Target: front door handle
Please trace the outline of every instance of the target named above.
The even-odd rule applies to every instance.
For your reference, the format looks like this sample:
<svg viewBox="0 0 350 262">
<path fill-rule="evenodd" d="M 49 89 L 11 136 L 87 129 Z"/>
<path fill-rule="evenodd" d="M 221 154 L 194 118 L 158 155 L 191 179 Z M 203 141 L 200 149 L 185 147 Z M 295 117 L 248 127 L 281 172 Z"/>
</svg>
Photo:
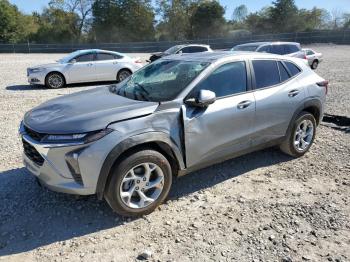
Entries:
<svg viewBox="0 0 350 262">
<path fill-rule="evenodd" d="M 91 66 L 94 64 L 90 63 L 86 65 Z"/>
<path fill-rule="evenodd" d="M 299 90 L 293 90 L 289 92 L 288 95 L 290 97 L 294 97 L 299 94 Z"/>
<path fill-rule="evenodd" d="M 248 100 L 240 102 L 237 106 L 238 109 L 242 109 L 246 108 L 251 105 L 252 102 Z"/>
</svg>

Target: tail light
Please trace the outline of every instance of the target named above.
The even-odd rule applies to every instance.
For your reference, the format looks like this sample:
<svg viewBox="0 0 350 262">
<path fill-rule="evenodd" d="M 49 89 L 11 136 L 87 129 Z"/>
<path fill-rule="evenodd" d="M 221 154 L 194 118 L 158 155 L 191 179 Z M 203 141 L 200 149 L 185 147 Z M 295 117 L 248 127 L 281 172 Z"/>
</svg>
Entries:
<svg viewBox="0 0 350 262">
<path fill-rule="evenodd" d="M 142 61 L 141 59 L 137 59 L 136 61 L 135 59 L 135 63 L 140 63 L 141 65 Z"/>
<path fill-rule="evenodd" d="M 304 55 L 303 59 L 306 59 L 307 61 L 307 57 L 304 53 Z"/>
<path fill-rule="evenodd" d="M 325 89 L 325 93 L 327 94 L 328 93 L 328 89 L 329 81 L 326 80 L 316 83 L 318 86 L 326 88 Z"/>
</svg>

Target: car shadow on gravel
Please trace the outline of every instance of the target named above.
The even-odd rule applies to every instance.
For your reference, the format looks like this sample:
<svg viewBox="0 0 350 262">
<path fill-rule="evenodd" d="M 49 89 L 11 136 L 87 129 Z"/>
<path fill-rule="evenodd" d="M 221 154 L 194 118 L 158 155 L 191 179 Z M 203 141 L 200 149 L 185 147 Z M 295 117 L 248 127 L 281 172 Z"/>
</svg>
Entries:
<svg viewBox="0 0 350 262">
<path fill-rule="evenodd" d="M 83 197 L 78 197 L 53 192 L 39 186 L 36 182 L 34 177 L 28 174 L 24 168 L 19 168 L 0 173 L 0 256 L 16 254 L 32 250 L 43 246 L 62 241 L 61 245 L 74 245 L 74 241 L 66 241 L 77 237 L 86 235 L 122 225 L 131 221 L 114 214 L 105 201 L 99 201 L 95 196 Z M 272 165 L 290 160 L 291 158 L 274 149 L 267 149 L 218 164 L 201 170 L 175 180 L 170 195 L 170 199 L 176 199 L 206 188 L 211 187 L 224 181 L 244 174 L 257 168 Z"/>
<path fill-rule="evenodd" d="M 46 87 L 38 85 L 11 85 L 6 87 L 6 90 L 13 91 L 24 91 L 41 90 L 45 90 L 46 88 Z"/>
<path fill-rule="evenodd" d="M 11 85 L 6 87 L 6 90 L 13 91 L 22 91 L 41 90 L 53 90 L 41 85 Z M 109 81 L 107 82 L 98 82 L 84 83 L 74 84 L 70 84 L 60 89 L 70 88 L 85 87 L 94 87 L 106 85 L 116 84 L 116 81 Z"/>
<path fill-rule="evenodd" d="M 322 125 L 330 127 L 334 129 L 342 131 L 346 133 L 350 133 L 350 119 L 349 117 L 336 115 L 330 114 L 325 113 L 322 120 Z"/>
</svg>

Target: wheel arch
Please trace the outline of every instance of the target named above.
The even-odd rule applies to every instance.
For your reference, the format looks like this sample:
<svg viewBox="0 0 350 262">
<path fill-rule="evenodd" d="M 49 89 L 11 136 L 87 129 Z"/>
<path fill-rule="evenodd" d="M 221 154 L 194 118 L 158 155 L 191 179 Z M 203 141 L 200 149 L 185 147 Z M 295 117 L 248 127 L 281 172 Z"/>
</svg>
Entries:
<svg viewBox="0 0 350 262">
<path fill-rule="evenodd" d="M 322 108 L 322 104 L 320 100 L 316 99 L 310 99 L 312 100 L 308 100 L 301 104 L 294 113 L 292 118 L 290 122 L 287 130 L 286 135 L 290 135 L 289 134 L 291 131 L 293 124 L 297 118 L 299 114 L 303 111 L 305 111 L 311 113 L 315 118 L 317 126 L 321 121 L 322 115 L 323 113 Z"/>
<path fill-rule="evenodd" d="M 55 73 L 59 74 L 63 77 L 64 83 L 65 84 L 67 84 L 67 80 L 64 74 L 61 72 L 57 70 L 53 70 L 49 72 L 45 75 L 45 84 L 47 80 L 47 78 L 50 74 Z"/>
<path fill-rule="evenodd" d="M 118 164 L 122 159 L 136 151 L 144 149 L 152 149 L 159 152 L 165 156 L 169 162 L 171 166 L 174 175 L 176 175 L 178 171 L 184 169 L 185 167 L 182 155 L 180 150 L 176 144 L 165 134 L 160 132 L 150 132 L 131 137 L 124 140 L 113 148 L 108 155 L 105 160 L 102 166 L 99 176 L 96 188 L 96 192 L 98 199 L 102 199 L 104 195 L 105 189 L 110 177 L 111 172 L 114 166 Z"/>
</svg>

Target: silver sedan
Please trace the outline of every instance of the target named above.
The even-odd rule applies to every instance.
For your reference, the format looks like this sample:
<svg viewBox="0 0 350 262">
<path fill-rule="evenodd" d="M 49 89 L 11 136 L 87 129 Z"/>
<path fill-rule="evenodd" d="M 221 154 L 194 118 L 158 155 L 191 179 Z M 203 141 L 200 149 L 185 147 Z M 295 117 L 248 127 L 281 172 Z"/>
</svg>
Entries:
<svg viewBox="0 0 350 262">
<path fill-rule="evenodd" d="M 128 77 L 143 66 L 141 60 L 137 58 L 135 59 L 121 53 L 96 49 L 92 49 L 88 50 L 82 50 L 74 52 L 68 55 L 54 63 L 35 66 L 27 69 L 28 82 L 31 84 L 44 85 L 50 88 L 59 88 L 63 87 L 67 84 L 88 82 L 105 81 L 122 81 Z"/>
<path fill-rule="evenodd" d="M 315 70 L 318 66 L 321 61 L 323 60 L 323 56 L 322 53 L 315 52 L 314 50 L 310 49 L 303 49 L 303 51 L 304 51 L 310 67 Z"/>
</svg>

